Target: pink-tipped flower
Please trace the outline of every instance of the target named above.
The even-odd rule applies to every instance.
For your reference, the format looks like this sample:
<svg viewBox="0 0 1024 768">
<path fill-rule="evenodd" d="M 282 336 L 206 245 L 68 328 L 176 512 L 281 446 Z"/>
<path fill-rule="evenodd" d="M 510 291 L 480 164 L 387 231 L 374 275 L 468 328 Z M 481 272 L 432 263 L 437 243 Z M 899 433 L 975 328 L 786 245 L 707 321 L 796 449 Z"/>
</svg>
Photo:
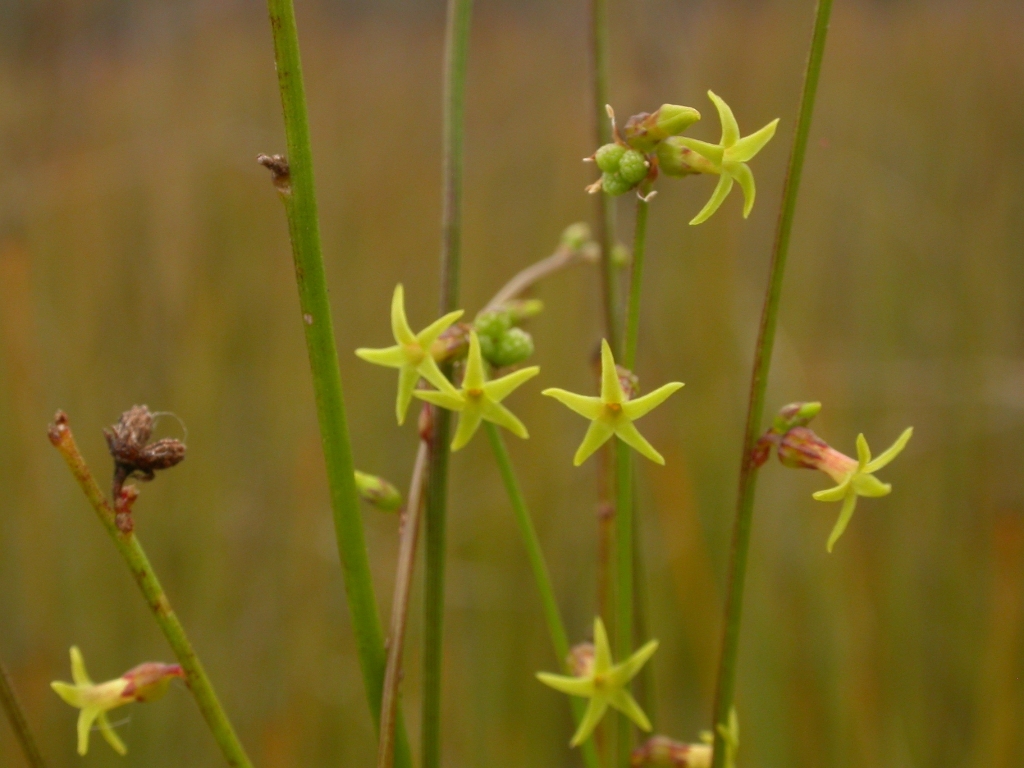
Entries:
<svg viewBox="0 0 1024 768">
<path fill-rule="evenodd" d="M 67 704 L 80 709 L 77 727 L 78 737 L 77 751 L 80 756 L 87 753 L 90 733 L 94 723 L 98 725 L 100 732 L 113 749 L 123 756 L 127 751 L 126 746 L 113 729 L 106 714 L 111 710 L 133 702 L 151 702 L 165 694 L 172 678 L 185 678 L 181 665 L 149 662 L 137 666 L 115 679 L 99 684 L 94 684 L 88 675 L 80 649 L 73 646 L 70 650 L 73 683 L 55 681 L 50 684 L 53 689 Z"/>
</svg>

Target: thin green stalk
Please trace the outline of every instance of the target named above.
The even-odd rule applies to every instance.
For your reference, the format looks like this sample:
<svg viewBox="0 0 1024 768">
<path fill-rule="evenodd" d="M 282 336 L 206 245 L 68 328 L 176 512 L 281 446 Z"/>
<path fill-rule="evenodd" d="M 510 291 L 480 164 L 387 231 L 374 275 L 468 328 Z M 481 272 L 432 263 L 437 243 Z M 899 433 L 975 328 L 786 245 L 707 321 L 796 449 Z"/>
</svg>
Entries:
<svg viewBox="0 0 1024 768">
<path fill-rule="evenodd" d="M 505 443 L 498 427 L 490 422 L 484 423 L 506 491 L 509 497 L 542 604 L 543 611 L 556 656 L 567 674 L 571 674 L 568 664 L 570 645 L 538 537 L 524 499 Z M 588 768 L 598 768 L 598 760 L 593 738 L 589 738 L 582 746 L 583 757 Z M 585 706 L 581 700 L 572 698 L 573 717 L 578 726 L 584 714 Z"/>
<path fill-rule="evenodd" d="M 269 11 L 287 142 L 287 160 L 260 158 L 271 169 L 285 205 L 293 253 L 300 306 L 311 370 L 339 554 L 365 689 L 374 723 L 378 724 L 386 662 L 383 633 L 374 592 L 354 478 L 354 469 L 320 239 L 308 120 L 293 0 L 268 0 Z M 396 747 L 396 764 L 406 767 L 411 764 L 407 738 L 400 724 Z"/>
<path fill-rule="evenodd" d="M 616 652 L 624 659 L 633 652 L 634 606 L 634 538 L 632 463 L 632 450 L 620 441 L 616 441 L 616 568 L 616 623 Z M 650 188 L 646 183 L 638 191 L 626 331 L 622 365 L 632 371 L 635 365 L 639 331 L 639 314 L 645 251 Z M 627 718 L 620 716 L 618 742 L 619 765 L 629 765 L 629 755 L 633 745 L 633 727 Z"/>
<path fill-rule="evenodd" d="M 28 764 L 33 768 L 46 768 L 46 764 L 30 729 L 23 709 L 16 695 L 9 675 L 5 667 L 0 662 L 0 704 L 6 712 L 11 726 L 21 746 Z"/>
<path fill-rule="evenodd" d="M 441 705 L 448 465 L 450 412 L 432 407 L 434 429 L 427 485 L 427 498 L 425 512 L 425 558 L 422 725 L 421 736 L 422 768 L 441 768 Z M 458 304 L 461 263 L 463 162 L 465 88 L 472 0 L 449 0 L 447 9 L 443 117 L 443 194 L 440 308 L 443 314 L 456 309 Z M 449 365 L 445 370 L 447 376 L 451 373 Z"/>
<path fill-rule="evenodd" d="M 62 455 L 79 485 L 128 566 L 155 618 L 185 672 L 188 685 L 210 730 L 221 749 L 228 764 L 237 768 L 253 768 L 251 763 L 228 718 L 205 671 L 167 597 L 135 533 L 119 531 L 115 521 L 115 512 L 102 493 L 77 447 L 65 414 L 58 412 L 49 431 L 50 440 Z"/>
<path fill-rule="evenodd" d="M 602 287 L 605 333 L 614 354 L 620 354 L 620 336 L 618 276 L 612 257 L 615 244 L 615 201 L 612 196 L 600 193 L 595 196 L 597 211 L 597 233 L 601 249 Z M 591 46 L 593 109 L 597 145 L 601 146 L 612 141 L 611 127 L 606 112 L 606 106 L 609 102 L 609 15 L 608 0 L 590 0 Z"/>
<path fill-rule="evenodd" d="M 632 449 L 620 440 L 616 440 L 615 450 L 616 460 L 616 475 L 615 564 L 616 585 L 615 590 L 616 616 L 615 631 L 616 645 L 615 652 L 619 658 L 627 659 L 633 650 L 634 602 L 634 567 L 632 461 Z M 618 765 L 622 767 L 628 766 L 633 743 L 633 724 L 623 714 L 618 719 Z"/>
<path fill-rule="evenodd" d="M 807 62 L 795 133 L 782 195 L 782 201 L 771 258 L 769 276 L 760 324 L 752 375 L 738 489 L 737 510 L 733 532 L 724 626 L 713 716 L 714 725 L 726 725 L 733 705 L 745 580 L 756 485 L 756 469 L 751 460 L 753 448 L 760 434 L 767 385 L 777 323 L 783 277 L 804 160 L 832 5 L 832 0 L 818 0 L 811 44 Z M 723 737 L 716 726 L 715 733 L 713 768 L 725 768 L 725 750 Z"/>
<path fill-rule="evenodd" d="M 646 183 L 638 189 L 629 298 L 628 303 L 626 332 L 624 353 L 622 357 L 622 365 L 631 370 L 635 367 L 639 331 L 639 316 L 646 241 L 647 222 L 650 204 L 649 200 L 652 195 L 649 187 Z"/>
</svg>

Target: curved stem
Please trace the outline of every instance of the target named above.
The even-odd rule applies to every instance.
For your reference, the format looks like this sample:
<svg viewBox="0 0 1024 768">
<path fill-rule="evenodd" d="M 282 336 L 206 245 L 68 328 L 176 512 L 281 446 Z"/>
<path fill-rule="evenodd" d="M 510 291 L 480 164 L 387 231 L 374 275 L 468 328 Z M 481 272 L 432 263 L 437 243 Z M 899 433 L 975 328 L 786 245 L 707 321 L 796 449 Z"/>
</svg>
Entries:
<svg viewBox="0 0 1024 768">
<path fill-rule="evenodd" d="M 752 375 L 738 489 L 737 509 L 733 532 L 724 626 L 713 716 L 715 738 L 712 768 L 724 768 L 726 758 L 724 740 L 717 726 L 727 726 L 733 704 L 744 588 L 756 485 L 756 468 L 751 460 L 752 451 L 761 431 L 764 404 L 779 309 L 782 283 L 809 132 L 833 0 L 818 0 L 815 21 L 805 75 L 795 134 L 782 195 L 782 201 L 771 258 L 769 277 L 760 324 Z"/>
<path fill-rule="evenodd" d="M 423 768 L 441 768 L 441 701 L 445 555 L 450 414 L 445 409 L 432 408 L 434 429 L 428 476 L 425 521 L 425 560 L 422 723 L 421 739 Z M 472 0 L 448 0 L 445 50 L 443 198 L 440 309 L 442 313 L 454 310 L 458 303 L 461 261 L 464 109 L 467 58 Z M 450 366 L 441 369 L 450 376 Z"/>
<path fill-rule="evenodd" d="M 188 685 L 206 722 L 223 753 L 228 765 L 240 768 L 253 767 L 230 722 L 205 671 L 167 597 L 142 547 L 134 533 L 119 531 L 115 521 L 115 511 L 106 500 L 79 451 L 65 416 L 59 411 L 49 431 L 50 440 L 64 458 L 76 480 L 128 566 L 155 618 L 185 672 Z"/>
<path fill-rule="evenodd" d="M 570 650 L 568 636 L 563 623 L 545 559 L 503 438 L 498 427 L 490 422 L 484 423 L 506 491 L 509 497 L 542 604 L 543 611 L 554 650 L 560 665 L 567 674 L 571 674 L 567 663 Z M 584 761 L 588 768 L 597 768 L 598 762 L 593 738 L 589 738 L 582 747 Z M 572 697 L 573 716 L 577 726 L 583 717 L 585 706 L 581 700 Z"/>
<path fill-rule="evenodd" d="M 563 246 L 547 257 L 528 266 L 515 275 L 498 291 L 481 311 L 481 314 L 500 308 L 502 304 L 514 299 L 529 288 L 544 278 L 573 264 L 587 259 L 586 252 L 582 249 L 575 249 Z"/>
<path fill-rule="evenodd" d="M 429 459 L 429 443 L 421 439 L 413 469 L 405 509 L 402 516 L 398 562 L 392 602 L 390 626 L 388 638 L 387 663 L 384 681 L 380 721 L 380 733 L 377 764 L 378 768 L 390 768 L 394 763 L 394 752 L 397 705 L 411 584 L 413 577 L 425 473 Z"/>
<path fill-rule="evenodd" d="M 33 768 L 46 768 L 46 764 L 30 729 L 23 709 L 16 695 L 9 675 L 5 667 L 0 662 L 0 704 L 6 712 L 11 726 L 21 746 L 28 764 Z"/>
<path fill-rule="evenodd" d="M 320 239 L 308 118 L 293 0 L 268 0 L 268 5 L 287 143 L 288 158 L 260 158 L 271 169 L 286 209 L 306 344 L 311 370 L 338 547 L 363 680 L 372 717 L 376 725 L 380 712 L 385 663 L 384 639 L 373 586 L 354 477 L 354 469 Z M 411 765 L 407 739 L 403 731 L 398 737 L 397 760 L 402 767 Z"/>
</svg>

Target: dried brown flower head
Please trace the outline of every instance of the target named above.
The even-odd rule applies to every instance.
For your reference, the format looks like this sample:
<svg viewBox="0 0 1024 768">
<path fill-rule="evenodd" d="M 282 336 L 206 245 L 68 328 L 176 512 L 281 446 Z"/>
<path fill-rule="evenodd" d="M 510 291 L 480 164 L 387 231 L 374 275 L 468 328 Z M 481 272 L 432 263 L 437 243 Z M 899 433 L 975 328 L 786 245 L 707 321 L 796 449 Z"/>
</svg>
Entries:
<svg viewBox="0 0 1024 768">
<path fill-rule="evenodd" d="M 153 479 L 155 471 L 173 467 L 185 458 L 186 445 L 178 439 L 166 438 L 149 443 L 153 427 L 154 417 L 146 405 L 137 405 L 122 414 L 119 422 L 104 431 L 109 450 L 115 462 L 114 479 L 114 498 L 118 498 L 124 481 L 132 476 L 147 482 Z"/>
</svg>

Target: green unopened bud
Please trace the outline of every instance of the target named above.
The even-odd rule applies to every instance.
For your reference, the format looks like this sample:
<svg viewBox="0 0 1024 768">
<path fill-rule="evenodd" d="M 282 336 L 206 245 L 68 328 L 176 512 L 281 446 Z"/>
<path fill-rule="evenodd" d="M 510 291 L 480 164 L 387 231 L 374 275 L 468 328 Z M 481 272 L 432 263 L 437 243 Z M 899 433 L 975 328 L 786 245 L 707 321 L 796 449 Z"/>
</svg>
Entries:
<svg viewBox="0 0 1024 768">
<path fill-rule="evenodd" d="M 656 138 L 663 139 L 680 134 L 701 118 L 700 113 L 695 109 L 683 106 L 668 104 L 664 104 L 653 114 L 656 119 L 655 127 L 649 134 Z"/>
<path fill-rule="evenodd" d="M 711 162 L 684 145 L 678 137 L 670 137 L 657 144 L 656 152 L 660 170 L 669 176 L 680 177 L 700 173 L 719 173 Z"/>
<path fill-rule="evenodd" d="M 481 313 L 474 321 L 474 328 L 480 336 L 489 336 L 494 338 L 498 338 L 512 326 L 512 318 L 509 312 L 502 308 Z"/>
<path fill-rule="evenodd" d="M 634 150 L 628 150 L 622 156 L 619 163 L 619 174 L 625 182 L 631 185 L 639 184 L 648 175 L 649 167 L 649 163 L 641 152 Z"/>
<path fill-rule="evenodd" d="M 562 233 L 560 240 L 560 247 L 574 251 L 579 251 L 592 241 L 592 235 L 589 225 L 583 222 L 578 222 L 568 226 Z"/>
<path fill-rule="evenodd" d="M 494 341 L 492 354 L 486 358 L 496 367 L 504 367 L 514 365 L 524 361 L 534 353 L 534 343 L 531 335 L 521 328 L 513 327 Z"/>
<path fill-rule="evenodd" d="M 602 176 L 601 183 L 601 188 L 608 194 L 612 196 L 618 196 L 627 193 L 636 186 L 624 180 L 622 176 L 618 173 L 605 172 Z"/>
<path fill-rule="evenodd" d="M 502 304 L 502 308 L 509 314 L 513 325 L 517 325 L 538 315 L 543 311 L 544 307 L 543 301 L 536 299 L 513 299 Z"/>
<path fill-rule="evenodd" d="M 611 260 L 614 267 L 619 268 L 625 268 L 631 263 L 631 254 L 629 249 L 622 243 L 618 243 L 613 246 L 611 254 Z"/>
<path fill-rule="evenodd" d="M 652 151 L 661 141 L 681 133 L 700 118 L 699 112 L 692 108 L 675 105 L 665 104 L 653 113 L 642 113 L 632 116 L 626 123 L 623 133 L 625 140 L 631 147 L 646 152 Z"/>
<path fill-rule="evenodd" d="M 594 158 L 596 163 L 602 172 L 615 172 L 618 168 L 619 162 L 627 148 L 619 144 L 611 143 L 602 146 L 597 151 Z"/>
<path fill-rule="evenodd" d="M 389 482 L 379 477 L 355 470 L 354 474 L 356 485 L 361 498 L 383 511 L 394 512 L 401 508 L 403 501 L 400 492 Z"/>
<path fill-rule="evenodd" d="M 820 402 L 795 402 L 787 405 L 780 409 L 773 422 L 773 431 L 783 434 L 794 427 L 806 427 L 820 411 L 822 406 Z"/>
</svg>

